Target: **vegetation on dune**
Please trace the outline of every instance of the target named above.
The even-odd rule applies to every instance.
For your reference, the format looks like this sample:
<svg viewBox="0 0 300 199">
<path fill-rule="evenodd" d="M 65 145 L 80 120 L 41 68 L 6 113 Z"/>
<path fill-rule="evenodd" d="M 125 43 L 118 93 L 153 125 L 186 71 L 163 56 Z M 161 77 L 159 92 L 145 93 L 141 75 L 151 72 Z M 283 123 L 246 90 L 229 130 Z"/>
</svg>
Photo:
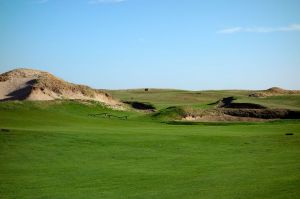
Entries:
<svg viewBox="0 0 300 199">
<path fill-rule="evenodd" d="M 92 89 L 87 86 L 79 85 L 75 85 L 64 81 L 49 75 L 42 77 L 37 80 L 37 84 L 34 85 L 36 86 L 34 87 L 43 89 L 46 88 L 54 92 L 60 94 L 64 94 L 62 93 L 68 91 L 75 92 L 79 92 L 89 97 L 95 97 L 95 93 Z"/>
<path fill-rule="evenodd" d="M 298 95 L 300 94 L 300 90 L 287 90 L 277 87 L 272 87 L 272 88 L 265 90 L 252 93 L 248 96 L 253 97 L 265 97 L 272 96 L 289 95 Z"/>
</svg>

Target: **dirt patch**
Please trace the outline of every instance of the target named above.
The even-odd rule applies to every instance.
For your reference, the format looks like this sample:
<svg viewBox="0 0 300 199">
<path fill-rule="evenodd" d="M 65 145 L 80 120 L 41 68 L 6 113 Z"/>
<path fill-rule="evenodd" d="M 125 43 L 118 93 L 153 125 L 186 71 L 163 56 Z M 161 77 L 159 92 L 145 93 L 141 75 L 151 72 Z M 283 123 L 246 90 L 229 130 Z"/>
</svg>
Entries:
<svg viewBox="0 0 300 199">
<path fill-rule="evenodd" d="M 231 122 L 233 121 L 250 122 L 265 121 L 265 119 L 261 118 L 246 117 L 242 117 L 231 115 L 226 114 L 220 109 L 214 109 L 210 110 L 205 110 L 201 112 L 203 113 L 193 114 L 191 113 L 182 118 L 183 121 L 199 121 L 204 122 L 225 121 Z"/>
<path fill-rule="evenodd" d="M 216 109 L 214 110 L 205 111 L 201 114 L 188 114 L 181 119 L 184 121 L 201 121 L 205 122 L 216 121 L 238 121 L 251 122 L 262 121 L 278 119 L 300 119 L 300 112 L 288 110 L 270 109 Z"/>
</svg>

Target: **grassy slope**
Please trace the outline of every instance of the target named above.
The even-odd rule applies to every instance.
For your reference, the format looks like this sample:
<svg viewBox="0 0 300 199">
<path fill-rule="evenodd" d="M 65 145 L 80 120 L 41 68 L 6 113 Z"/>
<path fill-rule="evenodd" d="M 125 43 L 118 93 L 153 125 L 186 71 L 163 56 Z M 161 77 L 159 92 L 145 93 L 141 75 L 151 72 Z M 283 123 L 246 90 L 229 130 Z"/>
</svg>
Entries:
<svg viewBox="0 0 300 199">
<path fill-rule="evenodd" d="M 238 98 L 237 102 L 247 102 L 261 104 L 271 108 L 285 108 L 289 109 L 300 110 L 300 95 L 288 96 L 277 96 L 262 98 L 248 97 L 251 91 L 236 90 L 212 91 L 192 91 L 174 90 L 152 89 L 148 92 L 146 92 L 142 89 L 137 89 L 135 90 L 118 90 L 110 91 L 114 96 L 122 100 L 126 100 L 148 102 L 153 104 L 159 109 L 165 108 L 169 106 L 195 106 L 201 108 L 206 108 L 207 104 L 215 102 L 220 99 L 225 97 L 234 96 Z"/>
<path fill-rule="evenodd" d="M 96 104 L 89 106 L 73 102 L 52 103 L 14 102 L 0 103 L 0 128 L 8 128 L 11 132 L 0 132 L 0 198 L 151 198 L 247 198 L 251 199 L 268 198 L 296 198 L 300 196 L 300 158 L 300 125 L 299 120 L 268 123 L 246 124 L 224 124 L 220 123 L 192 125 L 170 125 L 151 120 L 136 113 L 111 111 Z M 95 118 L 88 117 L 88 113 L 99 113 L 108 112 L 115 115 L 129 115 L 129 120 L 125 121 L 117 119 Z M 294 136 L 285 136 L 286 132 L 293 132 Z M 159 105 L 165 106 L 168 100 Z"/>
</svg>

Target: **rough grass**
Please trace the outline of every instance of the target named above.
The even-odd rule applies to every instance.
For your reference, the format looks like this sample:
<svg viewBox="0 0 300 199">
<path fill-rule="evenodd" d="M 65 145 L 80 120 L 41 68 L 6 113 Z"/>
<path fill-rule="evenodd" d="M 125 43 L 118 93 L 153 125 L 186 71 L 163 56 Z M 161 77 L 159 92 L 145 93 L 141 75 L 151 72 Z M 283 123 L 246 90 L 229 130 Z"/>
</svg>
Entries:
<svg viewBox="0 0 300 199">
<path fill-rule="evenodd" d="M 187 116 L 196 118 L 200 117 L 207 121 L 211 120 L 248 120 L 243 118 L 237 118 L 227 117 L 224 113 L 234 116 L 242 117 L 249 116 L 268 119 L 277 118 L 276 115 L 280 118 L 298 118 L 296 111 L 300 111 L 300 95 L 289 95 L 273 96 L 261 98 L 253 97 L 249 97 L 249 93 L 254 91 L 237 90 L 203 91 L 190 91 L 178 90 L 156 89 L 151 89 L 147 92 L 143 89 L 137 89 L 135 90 L 119 90 L 111 91 L 112 95 L 123 100 L 139 101 L 151 103 L 157 108 L 157 113 L 153 114 L 154 118 L 165 120 L 179 120 Z M 226 106 L 226 108 L 231 108 L 242 109 L 240 110 L 236 110 L 226 111 L 215 109 L 220 106 L 220 100 L 229 99 L 231 98 L 236 99 L 235 103 Z M 260 115 L 258 114 L 263 111 L 258 112 L 254 110 L 248 111 L 254 113 L 249 114 L 242 110 L 245 109 L 252 109 L 254 108 L 258 109 L 265 108 L 271 111 L 265 111 L 266 113 L 270 112 L 274 115 L 269 117 L 264 114 Z M 285 111 L 286 113 L 293 112 L 295 116 L 283 116 Z M 251 117 L 249 120 L 254 120 Z"/>
<path fill-rule="evenodd" d="M 184 117 L 185 117 L 187 113 L 184 109 L 185 108 L 181 107 L 172 106 L 161 110 L 160 111 L 153 114 L 152 115 L 153 117 L 158 119 L 161 120 L 179 120 Z"/>
<path fill-rule="evenodd" d="M 215 91 L 192 91 L 174 90 L 154 89 L 150 89 L 150 91 L 146 92 L 142 89 L 138 89 L 136 90 L 121 90 L 109 91 L 112 95 L 122 100 L 127 101 L 139 101 L 148 102 L 152 104 L 159 109 L 166 108 L 170 106 L 187 106 L 206 109 L 212 107 L 208 105 L 226 97 L 234 96 L 238 100 L 234 102 L 243 103 L 250 103 L 259 104 L 268 108 L 278 108 L 285 109 L 300 110 L 300 95 L 289 95 L 273 96 L 261 98 L 253 97 L 249 97 L 249 94 L 254 91 L 233 90 Z"/>
<path fill-rule="evenodd" d="M 26 199 L 45 198 L 184 198 L 224 198 L 263 199 L 268 198 L 277 199 L 300 198 L 300 158 L 300 120 L 260 123 L 200 123 L 193 125 L 162 123 L 136 112 L 123 112 L 110 110 L 97 103 L 85 104 L 75 102 L 58 101 L 56 102 L 10 102 L 0 103 L 0 129 L 9 129 L 9 132 L 0 131 L 0 198 L 22 198 Z M 88 113 L 97 113 L 106 112 L 117 115 L 129 115 L 129 120 L 99 118 L 90 118 Z M 293 133 L 291 137 L 284 134 Z"/>
</svg>

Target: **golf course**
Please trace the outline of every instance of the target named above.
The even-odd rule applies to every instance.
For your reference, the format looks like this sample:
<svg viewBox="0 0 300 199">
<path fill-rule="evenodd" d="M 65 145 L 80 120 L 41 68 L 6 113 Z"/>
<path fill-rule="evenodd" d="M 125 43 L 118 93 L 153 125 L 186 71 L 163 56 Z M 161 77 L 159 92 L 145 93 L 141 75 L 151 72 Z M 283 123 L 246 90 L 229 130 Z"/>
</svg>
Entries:
<svg viewBox="0 0 300 199">
<path fill-rule="evenodd" d="M 208 1 L 192 0 L 185 1 L 163 0 L 0 0 L 0 199 L 300 199 L 300 0 L 212 0 Z"/>
<path fill-rule="evenodd" d="M 300 109 L 299 96 L 291 96 L 269 97 L 258 99 L 247 97 L 248 91 L 210 91 L 198 92 L 175 90 L 151 90 L 147 92 L 140 90 L 111 91 L 113 96 L 123 100 L 133 100 L 151 103 L 157 109 L 153 112 L 141 111 L 129 107 L 125 110 L 114 110 L 98 102 L 67 100 L 43 101 L 9 101 L 0 103 L 0 198 L 23 198 L 27 199 L 42 198 L 226 198 L 230 199 L 237 198 L 261 199 L 270 198 L 295 199 L 300 195 L 300 119 L 269 120 L 256 122 L 204 122 L 175 120 L 170 117 L 159 117 L 157 113 L 170 106 L 189 107 L 196 109 L 209 109 L 211 105 L 206 105 L 223 97 L 234 95 L 238 97 L 237 101 L 249 101 L 272 107 Z"/>
</svg>

